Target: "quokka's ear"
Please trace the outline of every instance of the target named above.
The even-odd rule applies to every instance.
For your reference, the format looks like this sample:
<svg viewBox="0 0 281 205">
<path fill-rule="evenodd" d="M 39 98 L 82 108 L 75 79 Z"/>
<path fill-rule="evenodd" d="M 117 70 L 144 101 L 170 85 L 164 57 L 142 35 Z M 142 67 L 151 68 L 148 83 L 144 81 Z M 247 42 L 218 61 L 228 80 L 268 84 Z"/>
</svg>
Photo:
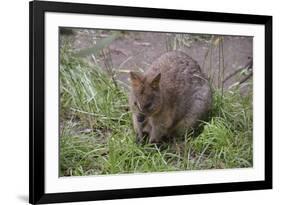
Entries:
<svg viewBox="0 0 281 205">
<path fill-rule="evenodd" d="M 151 87 L 155 89 L 159 89 L 159 85 L 161 78 L 161 73 L 159 73 L 152 81 L 150 85 L 151 85 Z"/>
<path fill-rule="evenodd" d="M 131 71 L 130 72 L 130 81 L 131 79 L 132 86 L 137 87 L 139 87 L 141 85 L 142 81 L 141 79 L 142 79 L 140 75 L 135 72 Z"/>
</svg>

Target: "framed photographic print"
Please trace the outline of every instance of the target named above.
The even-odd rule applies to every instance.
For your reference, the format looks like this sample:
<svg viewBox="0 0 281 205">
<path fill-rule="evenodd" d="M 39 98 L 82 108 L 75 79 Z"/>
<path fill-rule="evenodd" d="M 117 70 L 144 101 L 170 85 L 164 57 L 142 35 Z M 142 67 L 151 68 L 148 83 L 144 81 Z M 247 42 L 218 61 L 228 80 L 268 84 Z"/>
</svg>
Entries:
<svg viewBox="0 0 281 205">
<path fill-rule="evenodd" d="M 267 189 L 272 188 L 272 16 L 222 13 L 99 5 L 33 1 L 30 5 L 30 180 L 30 203 L 35 204 L 40 203 L 67 202 L 175 195 Z"/>
</svg>

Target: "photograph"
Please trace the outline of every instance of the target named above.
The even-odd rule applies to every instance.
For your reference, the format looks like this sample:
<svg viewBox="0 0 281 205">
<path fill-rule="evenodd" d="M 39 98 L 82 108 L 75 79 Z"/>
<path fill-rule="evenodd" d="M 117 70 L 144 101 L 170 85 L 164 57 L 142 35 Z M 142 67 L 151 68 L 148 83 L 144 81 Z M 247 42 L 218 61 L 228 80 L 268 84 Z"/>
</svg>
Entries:
<svg viewBox="0 0 281 205">
<path fill-rule="evenodd" d="M 101 175 L 139 174 L 144 173 L 206 170 L 223 169 L 240 169 L 253 167 L 253 66 L 253 36 L 228 35 L 203 33 L 183 33 L 171 32 L 123 30 L 92 28 L 58 27 L 59 46 L 59 76 L 59 177 Z"/>
<path fill-rule="evenodd" d="M 30 92 L 29 131 L 29 203 L 50 203 L 152 197 L 272 189 L 272 16 L 221 12 L 134 7 L 61 2 L 30 1 L 29 26 L 29 86 Z"/>
<path fill-rule="evenodd" d="M 17 4 L 12 1 L 3 1 L 2 24 L 1 60 L 2 74 L 1 126 L 2 146 L 1 194 L 0 204 L 48 204 L 141 205 L 158 204 L 162 205 L 181 204 L 209 205 L 270 204 L 280 199 L 281 181 L 279 177 L 281 160 L 275 156 L 281 156 L 281 138 L 277 136 L 281 128 L 278 124 L 281 119 L 281 93 L 277 88 L 281 82 L 280 56 L 281 48 L 281 13 L 276 1 L 260 1 L 254 2 L 238 0 L 232 2 L 218 0 L 208 1 L 202 0 L 185 2 L 180 0 L 171 1 L 89 0 L 17 0 Z"/>
</svg>

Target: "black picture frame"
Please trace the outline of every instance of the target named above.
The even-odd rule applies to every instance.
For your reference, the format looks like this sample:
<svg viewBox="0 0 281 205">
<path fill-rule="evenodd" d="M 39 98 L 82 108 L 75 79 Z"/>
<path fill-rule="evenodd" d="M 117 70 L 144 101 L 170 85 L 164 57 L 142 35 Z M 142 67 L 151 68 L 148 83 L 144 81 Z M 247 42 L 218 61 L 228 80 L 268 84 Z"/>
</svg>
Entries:
<svg viewBox="0 0 281 205">
<path fill-rule="evenodd" d="M 32 1 L 29 5 L 30 18 L 29 21 L 30 65 L 30 83 L 29 87 L 30 97 L 29 118 L 30 126 L 29 130 L 30 134 L 29 153 L 30 151 L 29 164 L 29 202 L 35 204 L 82 201 L 100 200 L 159 196 L 193 194 L 251 190 L 272 189 L 272 16 L 238 14 L 207 12 L 146 8 L 84 4 L 40 1 Z M 45 12 L 51 12 L 74 13 L 119 16 L 124 16 L 150 18 L 175 19 L 234 23 L 257 24 L 265 26 L 265 128 L 265 180 L 261 181 L 253 181 L 229 183 L 210 184 L 190 185 L 146 188 L 125 189 L 100 191 L 73 192 L 69 193 L 45 193 L 45 163 L 44 159 L 45 107 L 45 94 L 44 65 L 45 61 L 44 56 L 44 24 L 45 26 L 44 17 Z"/>
</svg>

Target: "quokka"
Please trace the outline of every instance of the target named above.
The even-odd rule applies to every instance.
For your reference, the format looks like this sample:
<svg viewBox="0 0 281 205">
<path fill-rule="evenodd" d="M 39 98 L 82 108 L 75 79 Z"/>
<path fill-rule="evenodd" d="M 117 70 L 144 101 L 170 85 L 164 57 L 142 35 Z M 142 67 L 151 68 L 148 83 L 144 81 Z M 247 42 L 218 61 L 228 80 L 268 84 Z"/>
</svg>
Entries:
<svg viewBox="0 0 281 205">
<path fill-rule="evenodd" d="M 185 53 L 180 51 L 173 51 L 164 54 L 154 61 L 144 74 L 134 72 L 130 72 L 131 88 L 131 92 L 129 97 L 130 105 L 133 115 L 133 123 L 135 131 L 137 134 L 137 141 L 142 141 L 144 134 L 148 135 L 149 143 L 160 143 L 163 137 L 174 137 L 182 133 L 188 129 L 193 128 L 206 116 L 211 107 L 212 98 L 212 94 L 209 82 L 205 75 L 202 73 L 198 63 Z"/>
</svg>

